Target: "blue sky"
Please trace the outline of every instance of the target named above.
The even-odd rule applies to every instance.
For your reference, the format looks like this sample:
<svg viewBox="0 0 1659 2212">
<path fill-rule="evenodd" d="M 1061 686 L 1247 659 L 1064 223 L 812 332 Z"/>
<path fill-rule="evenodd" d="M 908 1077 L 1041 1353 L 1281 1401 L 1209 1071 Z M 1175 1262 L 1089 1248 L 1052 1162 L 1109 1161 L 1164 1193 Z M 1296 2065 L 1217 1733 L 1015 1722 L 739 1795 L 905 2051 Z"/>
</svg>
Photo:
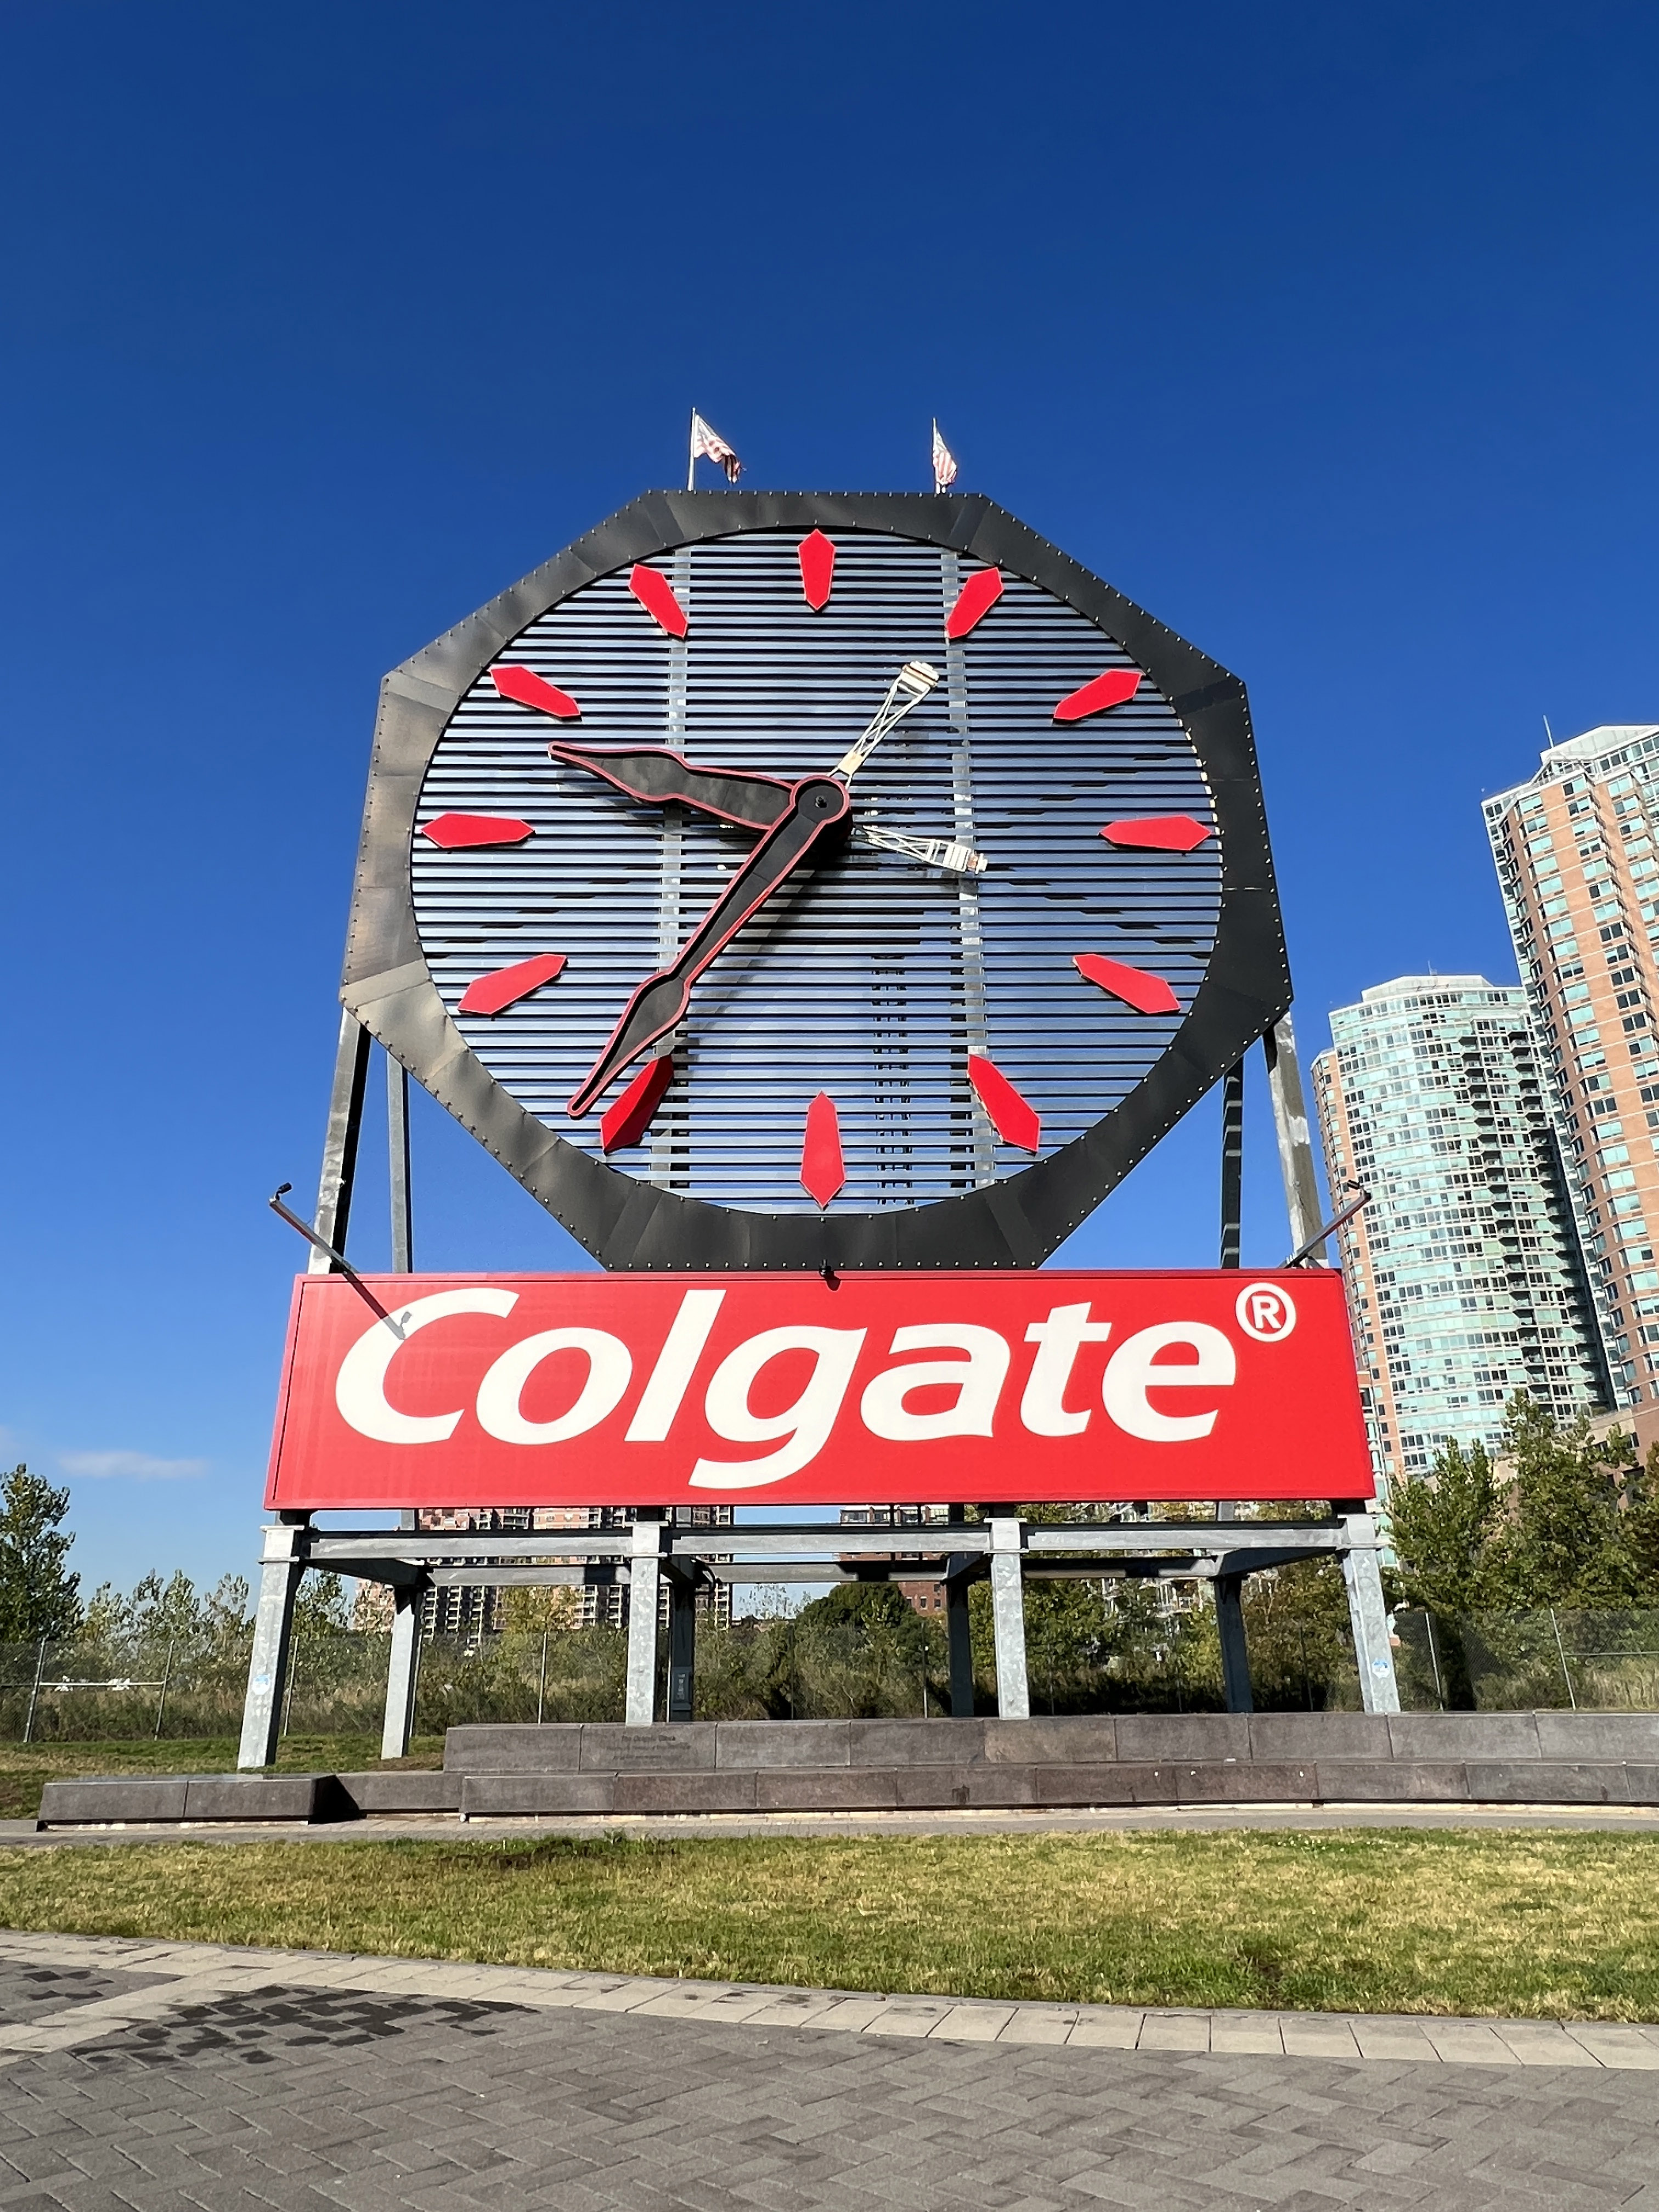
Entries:
<svg viewBox="0 0 1659 2212">
<path fill-rule="evenodd" d="M 6 1055 L 0 1398 L 6 1455 L 70 1480 L 81 1570 L 128 1583 L 151 1564 L 209 1577 L 251 1560 L 289 1283 L 300 1254 L 263 1203 L 278 1181 L 314 1187 L 345 903 L 379 676 L 641 489 L 677 479 L 691 402 L 738 447 L 754 486 L 923 488 L 933 413 L 982 489 L 1243 675 L 1250 684 L 1308 1052 L 1330 1007 L 1389 975 L 1428 967 L 1512 976 L 1477 802 L 1531 770 L 1543 732 L 1657 716 L 1654 95 L 1659 19 L 1644 6 L 1211 5 L 876 6 L 294 4 L 278 10 L 14 0 L 0 23 L 8 115 L 0 149 L 0 690 L 11 1048 Z M 414 1131 L 421 1264 L 556 1267 L 574 1256 L 560 1231 L 426 1101 Z M 1215 1131 L 1206 1109 L 1108 1204 L 1066 1254 L 1089 1264 L 1212 1261 Z M 1279 1260 L 1285 1238 L 1255 1086 L 1245 1258 Z M 383 1156 L 370 1146 L 354 1254 L 384 1260 Z"/>
</svg>

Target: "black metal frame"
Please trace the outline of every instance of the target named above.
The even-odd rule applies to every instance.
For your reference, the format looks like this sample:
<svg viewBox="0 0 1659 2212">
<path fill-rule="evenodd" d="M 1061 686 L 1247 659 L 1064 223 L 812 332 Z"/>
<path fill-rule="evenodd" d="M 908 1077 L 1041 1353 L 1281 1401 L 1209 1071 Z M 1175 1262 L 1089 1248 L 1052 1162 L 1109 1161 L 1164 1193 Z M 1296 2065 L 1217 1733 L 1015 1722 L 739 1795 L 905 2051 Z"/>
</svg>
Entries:
<svg viewBox="0 0 1659 2212">
<path fill-rule="evenodd" d="M 389 675 L 382 686 L 340 995 L 344 1006 L 605 1267 L 613 1270 L 1028 1267 L 1044 1260 L 1290 1006 L 1291 988 L 1245 688 L 1229 672 L 981 495 L 703 492 L 649 493 L 617 514 Z M 410 852 L 426 767 L 459 702 L 505 647 L 552 606 L 601 576 L 679 547 L 751 531 L 814 528 L 884 532 L 949 549 L 1029 580 L 1078 610 L 1125 649 L 1165 695 L 1192 744 L 1213 797 L 1224 873 L 1215 951 L 1188 1017 L 1146 1079 L 1092 1128 L 1054 1155 L 988 1187 L 910 1209 L 810 1217 L 737 1211 L 674 1194 L 601 1163 L 545 1127 L 501 1089 L 471 1052 L 445 1008 L 421 951 L 410 887 Z"/>
</svg>

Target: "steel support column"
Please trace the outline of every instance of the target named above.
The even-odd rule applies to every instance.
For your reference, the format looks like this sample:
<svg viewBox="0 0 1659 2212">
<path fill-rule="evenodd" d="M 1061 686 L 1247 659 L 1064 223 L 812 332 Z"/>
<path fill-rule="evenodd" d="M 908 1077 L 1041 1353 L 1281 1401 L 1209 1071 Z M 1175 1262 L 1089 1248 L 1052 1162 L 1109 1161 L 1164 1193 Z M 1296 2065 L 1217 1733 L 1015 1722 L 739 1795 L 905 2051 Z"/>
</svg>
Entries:
<svg viewBox="0 0 1659 2212">
<path fill-rule="evenodd" d="M 670 1533 L 657 1515 L 641 1510 L 634 1522 L 630 1567 L 625 1720 L 629 1726 L 650 1726 L 655 1718 L 658 1624 L 662 1550 Z"/>
<path fill-rule="evenodd" d="M 412 1273 L 412 1210 L 409 1122 L 409 1078 L 406 1070 L 389 1054 L 386 1055 L 391 1223 L 391 1272 Z"/>
<path fill-rule="evenodd" d="M 1022 1576 L 1023 1527 L 1018 1519 L 1007 1514 L 995 1514 L 991 1521 L 992 1547 L 989 1565 L 992 1594 L 999 1717 L 1025 1719 L 1030 1714 Z"/>
<path fill-rule="evenodd" d="M 383 1759 L 401 1759 L 408 1754 L 413 1727 L 419 1655 L 419 1628 L 423 1587 L 411 1583 L 394 1586 L 395 1608 L 390 1643 L 390 1653 L 380 1755 Z"/>
<path fill-rule="evenodd" d="M 950 1709 L 952 1718 L 973 1717 L 975 1709 L 975 1683 L 971 1643 L 968 1571 L 978 1563 L 975 1555 L 955 1554 L 946 1559 L 945 1608 L 949 1671 Z"/>
<path fill-rule="evenodd" d="M 345 1250 L 372 1040 L 350 1012 L 343 1010 L 313 1228 L 318 1235 L 341 1252 Z M 308 1265 L 310 1273 L 329 1273 L 332 1265 L 325 1255 L 313 1249 Z"/>
<path fill-rule="evenodd" d="M 260 1769 L 273 1765 L 277 1753 L 283 1694 L 287 1672 L 295 1595 L 305 1565 L 309 1528 L 302 1522 L 285 1522 L 264 1528 L 260 1583 L 238 1759 L 239 1770 Z"/>
<path fill-rule="evenodd" d="M 1241 1253 L 1244 1082 L 1244 1062 L 1241 1060 L 1223 1079 L 1219 1245 L 1219 1267 L 1225 1270 L 1239 1267 Z"/>
<path fill-rule="evenodd" d="M 1345 1516 L 1349 1542 L 1342 1559 L 1364 1709 L 1368 1712 L 1398 1713 L 1401 1707 L 1378 1560 L 1379 1534 L 1374 1516 L 1368 1512 Z"/>
<path fill-rule="evenodd" d="M 668 1632 L 666 1719 L 670 1722 L 690 1722 L 694 1717 L 694 1699 L 696 1584 L 692 1572 L 675 1568 L 667 1573 Z"/>
<path fill-rule="evenodd" d="M 1242 1601 L 1243 1575 L 1224 1573 L 1217 1576 L 1214 1588 L 1226 1709 L 1231 1712 L 1249 1714 L 1254 1711 Z"/>
<path fill-rule="evenodd" d="M 1292 1247 L 1296 1250 L 1316 1236 L 1322 1219 L 1306 1103 L 1291 1018 L 1286 1013 L 1262 1039 Z M 1322 1244 L 1314 1255 L 1323 1264 Z"/>
</svg>

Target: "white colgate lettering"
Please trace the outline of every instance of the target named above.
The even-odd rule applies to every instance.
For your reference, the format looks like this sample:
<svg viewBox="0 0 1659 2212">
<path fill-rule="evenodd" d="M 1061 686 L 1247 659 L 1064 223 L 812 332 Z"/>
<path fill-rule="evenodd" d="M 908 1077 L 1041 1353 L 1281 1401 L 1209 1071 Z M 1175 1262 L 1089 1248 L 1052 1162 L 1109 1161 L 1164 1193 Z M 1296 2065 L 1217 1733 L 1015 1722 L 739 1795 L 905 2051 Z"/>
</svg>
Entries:
<svg viewBox="0 0 1659 2212">
<path fill-rule="evenodd" d="M 632 1358 L 626 1346 L 608 1332 L 570 1327 L 537 1334 L 508 1348 L 486 1372 L 477 1393 L 477 1411 L 481 1426 L 498 1441 L 516 1445 L 546 1445 L 565 1441 L 597 1427 L 613 1412 L 626 1391 L 632 1372 Z M 564 1413 L 544 1423 L 530 1421 L 521 1413 L 521 1395 L 532 1372 L 545 1359 L 564 1350 L 584 1353 L 587 1364 L 586 1376 L 574 1401 Z"/>
<path fill-rule="evenodd" d="M 386 1401 L 386 1384 L 391 1361 L 410 1336 L 434 1322 L 458 1315 L 473 1313 L 505 1316 L 518 1304 L 517 1293 L 481 1287 L 440 1292 L 413 1301 L 396 1315 L 401 1338 L 384 1322 L 375 1322 L 345 1355 L 337 1376 L 335 1398 L 338 1413 L 357 1433 L 375 1441 L 396 1445 L 445 1442 L 453 1435 L 465 1408 L 432 1416 L 413 1416 L 399 1412 Z"/>
<path fill-rule="evenodd" d="M 1148 1401 L 1148 1389 L 1230 1386 L 1236 1380 L 1237 1363 L 1233 1345 L 1220 1330 L 1197 1322 L 1177 1322 L 1156 1325 L 1127 1339 L 1108 1364 L 1102 1383 L 1103 1402 L 1110 1419 L 1127 1434 L 1153 1443 L 1193 1441 L 1208 1437 L 1214 1426 L 1218 1409 L 1188 1416 L 1170 1416 L 1154 1408 Z M 1189 1347 L 1196 1356 L 1192 1362 L 1176 1366 L 1153 1364 L 1158 1352 L 1177 1345 Z"/>
<path fill-rule="evenodd" d="M 884 1371 L 871 1382 L 863 1394 L 860 1410 L 864 1424 L 872 1434 L 891 1441 L 921 1441 L 957 1436 L 992 1436 L 996 1407 L 1010 1362 L 1009 1344 L 997 1331 L 968 1323 L 906 1326 L 894 1333 L 891 1352 L 938 1348 L 963 1350 L 968 1360 L 915 1362 Z M 943 1385 L 957 1389 L 956 1403 L 939 1412 L 913 1413 L 904 1402 L 912 1391 Z"/>
<path fill-rule="evenodd" d="M 627 1430 L 625 1440 L 630 1443 L 661 1443 L 667 1438 L 726 1294 L 723 1289 L 689 1291 L 684 1297 Z"/>
<path fill-rule="evenodd" d="M 1112 1323 L 1090 1322 L 1090 1302 L 1052 1307 L 1046 1321 L 1032 1322 L 1025 1330 L 1025 1341 L 1037 1346 L 1022 1398 L 1020 1415 L 1023 1425 L 1030 1434 L 1047 1437 L 1074 1436 L 1086 1430 L 1092 1414 L 1090 1408 L 1073 1413 L 1066 1409 L 1065 1396 L 1079 1350 L 1085 1343 L 1105 1343 L 1112 1334 Z"/>
<path fill-rule="evenodd" d="M 808 1465 L 829 1438 L 854 1373 L 866 1331 L 796 1327 L 772 1329 L 747 1340 L 725 1358 L 711 1380 L 705 1401 L 705 1416 L 713 1432 L 735 1443 L 789 1438 L 779 1451 L 758 1459 L 735 1462 L 699 1458 L 690 1477 L 690 1486 L 725 1489 L 746 1488 L 772 1484 Z M 794 1350 L 815 1353 L 812 1372 L 793 1405 L 775 1416 L 757 1416 L 749 1405 L 752 1385 L 771 1359 Z"/>
</svg>

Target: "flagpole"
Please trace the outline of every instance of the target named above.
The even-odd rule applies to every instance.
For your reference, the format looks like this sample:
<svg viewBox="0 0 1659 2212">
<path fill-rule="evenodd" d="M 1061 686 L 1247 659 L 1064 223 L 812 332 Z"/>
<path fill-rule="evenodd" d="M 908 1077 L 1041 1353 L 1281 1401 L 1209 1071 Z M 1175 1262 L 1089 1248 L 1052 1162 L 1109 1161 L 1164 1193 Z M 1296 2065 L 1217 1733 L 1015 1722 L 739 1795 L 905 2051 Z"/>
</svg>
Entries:
<svg viewBox="0 0 1659 2212">
<path fill-rule="evenodd" d="M 695 428 L 697 417 L 695 407 L 691 411 L 688 432 L 688 444 L 689 453 L 687 488 L 688 491 L 695 489 L 696 441 Z"/>
</svg>

